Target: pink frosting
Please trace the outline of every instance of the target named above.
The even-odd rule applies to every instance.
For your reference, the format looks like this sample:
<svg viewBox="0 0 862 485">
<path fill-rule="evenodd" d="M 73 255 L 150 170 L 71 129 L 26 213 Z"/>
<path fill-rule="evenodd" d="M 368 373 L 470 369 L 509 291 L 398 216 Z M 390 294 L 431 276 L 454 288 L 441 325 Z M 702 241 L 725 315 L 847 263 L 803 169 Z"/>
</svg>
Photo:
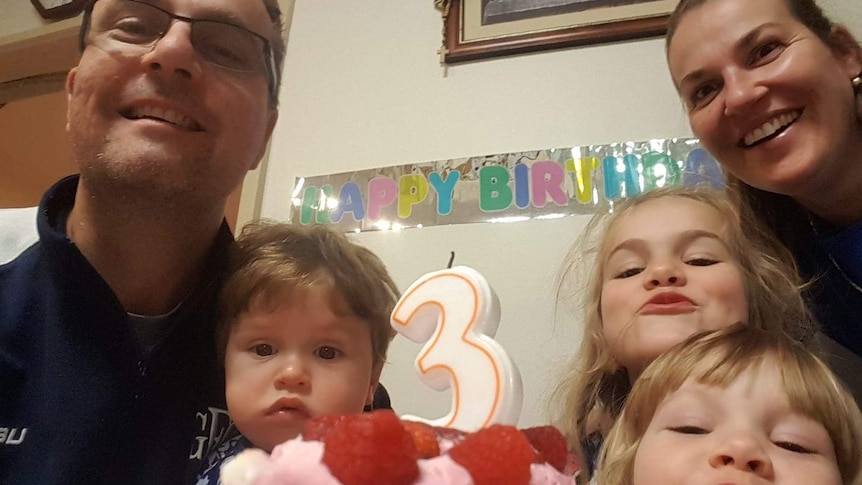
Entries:
<svg viewBox="0 0 862 485">
<path fill-rule="evenodd" d="M 292 484 L 303 485 L 341 485 L 339 480 L 331 475 L 328 468 L 322 462 L 324 447 L 322 442 L 316 441 L 302 441 L 300 437 L 284 443 L 273 449 L 269 462 L 255 481 L 246 485 L 288 485 Z"/>
<path fill-rule="evenodd" d="M 473 485 L 472 479 L 466 469 L 465 469 L 452 460 L 448 455 L 442 455 L 434 458 L 419 461 L 420 476 L 415 485 L 432 485 L 436 484 L 459 485 Z"/>
<path fill-rule="evenodd" d="M 323 444 L 317 441 L 303 441 L 299 437 L 277 446 L 269 456 L 259 450 L 247 450 L 223 466 L 221 473 L 222 484 L 227 485 L 342 485 L 330 472 L 322 462 Z M 473 485 L 472 479 L 466 470 L 445 454 L 438 457 L 419 461 L 420 476 L 414 485 Z M 576 485 L 573 477 L 563 475 L 551 466 L 546 464 L 532 464 L 531 469 L 532 477 L 530 485 Z"/>
<path fill-rule="evenodd" d="M 567 476 L 559 472 L 554 468 L 547 464 L 531 464 L 531 478 L 530 485 L 575 485 L 575 478 L 572 476 Z"/>
</svg>

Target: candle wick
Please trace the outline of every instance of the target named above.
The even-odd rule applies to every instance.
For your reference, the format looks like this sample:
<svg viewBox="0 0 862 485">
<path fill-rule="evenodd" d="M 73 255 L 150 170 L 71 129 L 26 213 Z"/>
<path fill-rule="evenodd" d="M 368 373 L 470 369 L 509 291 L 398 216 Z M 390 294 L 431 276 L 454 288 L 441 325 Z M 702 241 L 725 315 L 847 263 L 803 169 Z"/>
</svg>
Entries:
<svg viewBox="0 0 862 485">
<path fill-rule="evenodd" d="M 447 269 L 451 269 L 454 261 L 455 256 L 455 252 L 454 251 L 450 251 L 450 257 L 448 262 Z"/>
</svg>

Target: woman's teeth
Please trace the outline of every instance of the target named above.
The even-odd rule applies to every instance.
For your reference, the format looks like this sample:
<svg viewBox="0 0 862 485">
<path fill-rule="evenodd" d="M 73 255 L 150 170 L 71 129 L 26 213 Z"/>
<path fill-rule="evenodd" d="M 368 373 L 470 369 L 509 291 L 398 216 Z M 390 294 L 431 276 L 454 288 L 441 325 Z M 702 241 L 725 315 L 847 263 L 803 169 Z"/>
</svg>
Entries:
<svg viewBox="0 0 862 485">
<path fill-rule="evenodd" d="M 780 115 L 765 123 L 760 127 L 745 135 L 743 142 L 745 146 L 751 146 L 760 141 L 774 134 L 781 129 L 791 124 L 798 119 L 801 114 L 801 111 L 794 111 Z"/>
</svg>

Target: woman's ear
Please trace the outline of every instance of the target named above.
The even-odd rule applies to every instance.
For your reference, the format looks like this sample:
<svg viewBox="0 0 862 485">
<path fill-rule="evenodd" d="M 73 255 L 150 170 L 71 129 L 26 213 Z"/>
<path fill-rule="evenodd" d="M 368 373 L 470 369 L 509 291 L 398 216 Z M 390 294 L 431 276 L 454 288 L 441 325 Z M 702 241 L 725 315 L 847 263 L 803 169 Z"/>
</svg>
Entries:
<svg viewBox="0 0 862 485">
<path fill-rule="evenodd" d="M 859 43 L 849 31 L 842 25 L 834 25 L 830 31 L 828 36 L 827 43 L 834 55 L 843 67 L 849 79 L 853 79 L 862 73 L 862 48 Z"/>
<path fill-rule="evenodd" d="M 862 81 L 862 47 L 852 34 L 843 25 L 834 25 L 831 29 L 828 36 L 827 43 L 836 58 L 841 65 L 846 75 L 851 82 L 854 90 L 857 119 L 862 123 L 862 87 L 859 86 Z"/>
</svg>

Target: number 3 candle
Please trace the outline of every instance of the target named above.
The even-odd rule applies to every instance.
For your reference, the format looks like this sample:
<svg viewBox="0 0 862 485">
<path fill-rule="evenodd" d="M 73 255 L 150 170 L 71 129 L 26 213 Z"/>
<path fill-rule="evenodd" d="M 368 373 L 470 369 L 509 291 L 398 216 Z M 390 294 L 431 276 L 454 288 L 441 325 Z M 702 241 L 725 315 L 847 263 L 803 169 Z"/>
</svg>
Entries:
<svg viewBox="0 0 862 485">
<path fill-rule="evenodd" d="M 456 267 L 424 275 L 409 287 L 398 302 L 391 316 L 392 326 L 402 335 L 417 343 L 425 343 L 414 363 L 423 384 L 440 391 L 452 388 L 452 405 L 449 414 L 439 419 L 428 419 L 411 416 L 403 418 L 422 421 L 432 425 L 472 431 L 494 424 L 516 425 L 521 411 L 523 392 L 520 375 L 516 366 L 501 345 L 492 338 L 496 333 L 500 317 L 499 300 L 483 276 L 476 270 L 466 267 Z"/>
</svg>

